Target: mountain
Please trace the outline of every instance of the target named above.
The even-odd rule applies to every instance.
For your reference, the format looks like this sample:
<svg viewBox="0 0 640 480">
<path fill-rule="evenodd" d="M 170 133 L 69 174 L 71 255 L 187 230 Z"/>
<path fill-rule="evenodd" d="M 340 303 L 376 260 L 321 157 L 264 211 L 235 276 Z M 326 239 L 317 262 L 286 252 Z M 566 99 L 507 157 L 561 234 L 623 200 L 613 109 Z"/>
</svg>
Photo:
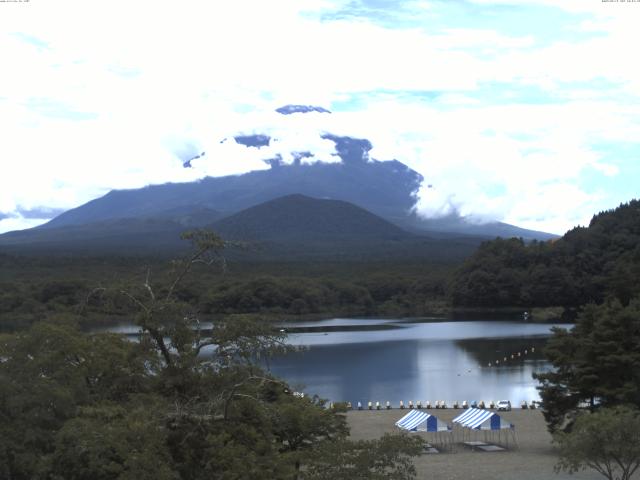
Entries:
<svg viewBox="0 0 640 480">
<path fill-rule="evenodd" d="M 398 240 L 416 237 L 393 224 L 351 203 L 338 200 L 317 199 L 298 194 L 278 198 L 244 210 L 214 223 L 211 227 L 225 238 L 244 240 L 272 241 L 283 243 L 315 243 L 322 241 L 338 242 L 348 239 L 359 239 L 363 241 Z"/>
<path fill-rule="evenodd" d="M 0 252 L 23 252 L 28 251 L 66 253 L 107 253 L 136 254 L 170 252 L 182 249 L 186 246 L 180 239 L 180 234 L 187 230 L 210 224 L 224 216 L 220 212 L 202 207 L 196 209 L 190 206 L 168 209 L 156 215 L 125 218 L 111 218 L 101 221 L 47 228 L 38 227 L 26 230 L 10 232 L 0 235 Z"/>
<path fill-rule="evenodd" d="M 483 239 L 468 237 L 440 239 L 423 236 L 408 232 L 372 213 L 346 201 L 313 198 L 298 194 L 294 194 L 267 201 L 206 225 L 227 239 L 242 242 L 242 252 L 231 251 L 230 255 L 239 260 L 297 260 L 320 259 L 348 260 L 397 259 L 433 259 L 444 262 L 461 260 L 471 254 Z M 112 219 L 80 225 L 71 225 L 13 232 L 0 236 L 0 252 L 46 252 L 94 254 L 99 253 L 171 255 L 188 246 L 178 238 L 190 226 L 187 221 L 180 223 L 169 216 L 165 218 L 142 218 Z"/>
<path fill-rule="evenodd" d="M 43 243 L 54 237 L 59 244 L 71 232 L 98 240 L 99 232 L 111 237 L 110 230 L 116 231 L 125 239 L 128 229 L 135 238 L 143 238 L 146 227 L 157 234 L 161 230 L 174 232 L 181 227 L 203 227 L 247 209 L 284 196 L 297 194 L 318 199 L 338 200 L 355 205 L 407 231 L 439 238 L 456 238 L 465 236 L 491 238 L 498 236 L 545 240 L 556 236 L 497 222 L 479 225 L 457 215 L 439 219 L 420 218 L 414 211 L 418 192 L 424 180 L 422 175 L 396 160 L 379 161 L 370 157 L 372 145 L 367 139 L 340 136 L 324 132 L 319 137 L 334 143 L 337 162 L 320 162 L 311 151 L 290 152 L 294 160 L 289 164 L 285 163 L 280 155 L 263 159 L 270 168 L 224 177 L 207 177 L 194 182 L 153 185 L 138 189 L 112 191 L 79 207 L 69 210 L 27 233 L 0 235 L 0 244 L 7 244 L 11 239 L 24 238 L 30 243 Z M 236 143 L 250 149 L 261 149 L 278 140 L 262 133 L 240 134 L 222 140 Z M 283 115 L 295 116 L 308 115 L 332 115 L 325 108 L 308 105 L 287 105 L 276 110 Z M 183 162 L 184 168 L 192 168 L 190 161 L 200 159 L 206 155 L 205 151 Z M 233 220 L 229 220 L 218 227 L 227 228 Z M 338 209 L 334 209 L 334 215 L 340 216 Z M 301 234 L 288 232 L 296 238 Z M 70 241 L 76 242 L 71 234 Z M 62 231 L 69 227 L 67 234 Z"/>
<path fill-rule="evenodd" d="M 367 159 L 371 145 L 368 141 L 344 137 L 326 136 L 336 143 L 336 152 L 343 162 L 283 165 L 274 160 L 270 169 L 223 177 L 208 177 L 196 182 L 156 185 L 134 190 L 116 190 L 60 215 L 39 228 L 51 228 L 92 223 L 119 218 L 166 217 L 168 212 L 177 208 L 210 209 L 229 215 L 249 207 L 286 195 L 299 193 L 311 197 L 337 199 L 353 203 L 374 213 L 390 220 L 405 218 L 415 203 L 415 193 L 423 180 L 421 175 L 397 161 L 377 161 Z"/>
<path fill-rule="evenodd" d="M 284 115 L 288 115 L 296 113 L 307 113 L 311 112 L 326 113 L 331 113 L 330 111 L 322 107 L 309 105 L 299 105 L 291 104 L 276 109 L 277 112 Z"/>
<path fill-rule="evenodd" d="M 324 134 L 323 138 L 333 141 L 341 163 L 303 163 L 301 159 L 313 157 L 312 153 L 300 151 L 295 164 L 285 165 L 278 159 L 270 159 L 270 169 L 223 177 L 208 177 L 195 182 L 162 184 L 129 190 L 114 190 L 103 196 L 62 214 L 38 228 L 45 229 L 87 224 L 125 218 L 160 218 L 181 221 L 173 217 L 176 211 L 196 219 L 201 211 L 215 212 L 219 218 L 278 197 L 293 194 L 346 201 L 355 204 L 408 230 L 439 235 L 449 232 L 456 236 L 469 235 L 493 238 L 498 236 L 545 240 L 556 237 L 549 234 L 523 229 L 502 223 L 475 224 L 455 215 L 442 219 L 424 219 L 411 212 L 417 199 L 415 195 L 423 180 L 422 176 L 397 160 L 379 161 L 368 158 L 372 145 L 368 140 Z M 269 143 L 270 137 L 263 135 L 236 137 L 235 141 L 258 148 Z M 206 225 L 212 218 L 208 214 L 197 224 Z"/>
<path fill-rule="evenodd" d="M 103 253 L 128 255 L 133 254 L 153 254 L 162 252 L 175 251 L 185 247 L 180 240 L 180 234 L 189 228 L 185 225 L 171 220 L 136 218 L 113 219 L 100 222 L 45 229 L 31 229 L 6 233 L 0 236 L 0 253 L 43 253 L 84 254 Z"/>
<path fill-rule="evenodd" d="M 411 233 L 378 216 L 351 203 L 339 200 L 319 199 L 297 194 L 278 198 L 244 210 L 214 223 L 211 228 L 227 239 L 248 242 L 250 249 L 263 259 L 286 259 L 291 260 L 316 258 L 349 260 L 394 259 L 434 259 L 442 261 L 458 261 L 470 255 L 480 243 L 481 239 L 472 237 L 437 239 Z"/>
<path fill-rule="evenodd" d="M 523 239 L 526 241 L 536 240 L 543 241 L 557 239 L 558 235 L 548 233 L 514 226 L 503 222 L 494 222 L 480 223 L 469 221 L 458 214 L 454 213 L 444 217 L 433 219 L 428 219 L 422 218 L 414 214 L 410 215 L 405 219 L 400 219 L 397 221 L 398 225 L 410 231 L 436 236 L 466 235 L 484 237 L 488 239 L 493 239 L 497 237 L 508 238 L 514 237 Z"/>
</svg>

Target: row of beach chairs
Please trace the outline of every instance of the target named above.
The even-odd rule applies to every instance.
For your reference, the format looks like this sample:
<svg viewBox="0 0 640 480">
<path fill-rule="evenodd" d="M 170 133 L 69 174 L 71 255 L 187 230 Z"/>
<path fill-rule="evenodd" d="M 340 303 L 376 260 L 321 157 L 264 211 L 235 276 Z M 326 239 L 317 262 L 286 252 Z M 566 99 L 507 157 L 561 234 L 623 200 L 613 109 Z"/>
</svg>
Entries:
<svg viewBox="0 0 640 480">
<path fill-rule="evenodd" d="M 406 406 L 401 399 L 398 406 L 399 409 L 448 409 L 446 408 L 461 409 L 475 408 L 486 409 L 496 409 L 496 402 L 491 401 L 486 403 L 483 401 L 478 402 L 474 401 L 470 402 L 464 401 L 460 403 L 456 400 L 451 404 L 451 408 L 444 400 L 435 401 L 432 405 L 428 400 L 423 404 L 419 399 L 415 404 L 410 400 Z M 369 401 L 367 405 L 367 410 L 377 410 L 386 409 L 388 410 L 393 408 L 391 402 L 387 401 L 383 408 L 379 401 L 374 403 Z M 534 409 L 538 408 L 538 404 L 535 400 L 528 403 L 524 399 L 520 405 L 520 409 Z M 361 402 L 357 402 L 357 410 L 363 410 L 364 408 Z M 353 409 L 351 402 L 347 402 L 347 409 Z"/>
</svg>

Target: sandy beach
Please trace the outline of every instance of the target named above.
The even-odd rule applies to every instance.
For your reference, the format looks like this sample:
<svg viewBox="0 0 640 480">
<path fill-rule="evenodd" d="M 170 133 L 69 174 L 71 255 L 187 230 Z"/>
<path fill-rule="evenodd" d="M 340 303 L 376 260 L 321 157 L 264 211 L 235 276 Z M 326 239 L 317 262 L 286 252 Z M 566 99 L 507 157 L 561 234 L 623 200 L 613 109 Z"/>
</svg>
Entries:
<svg viewBox="0 0 640 480">
<path fill-rule="evenodd" d="M 564 473 L 556 474 L 553 467 L 557 462 L 557 455 L 546 427 L 542 413 L 538 410 L 525 410 L 515 409 L 510 412 L 499 412 L 502 417 L 515 425 L 518 448 L 514 448 L 513 442 L 509 440 L 509 450 L 494 452 L 471 451 L 469 447 L 457 444 L 452 453 L 445 450 L 437 454 L 425 454 L 415 459 L 419 479 L 470 480 L 532 480 L 543 479 L 572 480 L 592 480 L 605 478 L 596 472 L 590 470 L 571 475 Z M 409 411 L 394 409 L 377 411 L 351 411 L 346 414 L 351 431 L 351 438 L 355 440 L 378 438 L 386 432 L 398 432 L 394 423 Z M 449 423 L 462 410 L 446 409 L 426 411 Z M 421 432 L 416 435 L 429 435 Z M 637 473 L 633 478 L 640 478 Z"/>
</svg>

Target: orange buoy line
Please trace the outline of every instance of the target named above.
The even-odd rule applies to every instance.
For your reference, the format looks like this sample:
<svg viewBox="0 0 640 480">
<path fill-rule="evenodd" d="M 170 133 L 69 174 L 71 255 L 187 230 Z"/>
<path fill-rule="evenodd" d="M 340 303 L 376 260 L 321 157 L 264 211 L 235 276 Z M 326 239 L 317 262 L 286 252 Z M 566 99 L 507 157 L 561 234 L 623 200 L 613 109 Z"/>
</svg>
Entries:
<svg viewBox="0 0 640 480">
<path fill-rule="evenodd" d="M 534 353 L 536 348 L 532 346 L 530 349 L 526 349 L 522 352 L 518 352 L 510 354 L 510 360 L 514 360 L 523 356 L 521 355 L 528 355 L 529 352 Z M 495 362 L 488 362 L 487 367 L 497 366 L 499 365 L 501 360 L 496 358 Z M 509 360 L 509 356 L 504 356 L 502 360 L 503 363 L 505 363 Z M 482 368 L 481 364 L 478 368 Z"/>
</svg>

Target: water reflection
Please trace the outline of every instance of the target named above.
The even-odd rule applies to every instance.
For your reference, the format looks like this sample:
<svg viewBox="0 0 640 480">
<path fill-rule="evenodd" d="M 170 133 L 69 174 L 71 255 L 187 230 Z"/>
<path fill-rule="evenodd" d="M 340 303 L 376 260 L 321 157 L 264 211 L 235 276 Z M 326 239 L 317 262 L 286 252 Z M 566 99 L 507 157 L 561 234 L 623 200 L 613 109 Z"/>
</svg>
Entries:
<svg viewBox="0 0 640 480">
<path fill-rule="evenodd" d="M 542 354 L 542 348 L 550 335 L 551 326 L 572 327 L 568 324 L 556 325 L 494 320 L 445 322 L 437 319 L 412 320 L 406 319 L 338 319 L 321 321 L 288 323 L 281 326 L 290 332 L 289 343 L 307 347 L 305 351 L 291 353 L 282 357 L 271 359 L 268 366 L 273 373 L 285 379 L 297 389 L 335 401 L 369 402 L 427 401 L 444 400 L 448 402 L 459 401 L 508 399 L 517 404 L 524 400 L 530 401 L 539 398 L 531 373 L 546 371 L 551 367 Z M 139 327 L 130 323 L 104 329 L 128 335 L 133 340 L 138 339 Z M 203 324 L 203 328 L 212 328 L 210 324 Z"/>
<path fill-rule="evenodd" d="M 518 403 L 522 400 L 539 399 L 531 373 L 549 370 L 549 365 L 542 356 L 542 349 L 550 333 L 550 324 L 490 321 L 421 323 L 395 322 L 397 329 L 293 334 L 290 339 L 295 345 L 305 345 L 309 349 L 271 360 L 270 367 L 275 374 L 287 380 L 298 389 L 336 401 L 367 402 L 374 401 L 386 402 L 440 400 L 497 400 L 503 398 Z"/>
</svg>

